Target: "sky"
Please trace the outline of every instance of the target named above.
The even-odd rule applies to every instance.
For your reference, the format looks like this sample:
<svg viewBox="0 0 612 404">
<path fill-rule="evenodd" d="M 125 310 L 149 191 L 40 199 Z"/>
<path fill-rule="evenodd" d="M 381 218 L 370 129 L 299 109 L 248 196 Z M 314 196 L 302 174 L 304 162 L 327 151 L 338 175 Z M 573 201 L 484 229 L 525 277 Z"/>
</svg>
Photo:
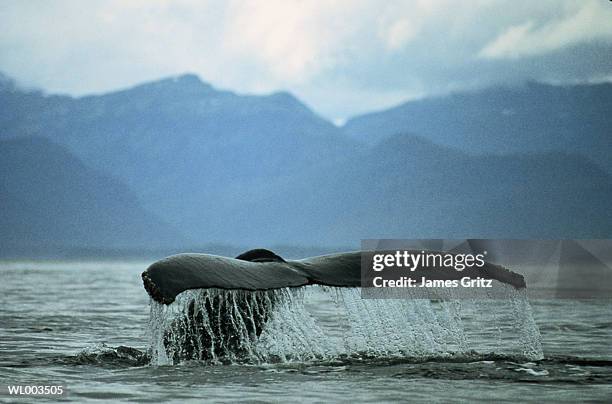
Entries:
<svg viewBox="0 0 612 404">
<path fill-rule="evenodd" d="M 238 92 L 262 94 L 281 90 L 290 91 L 323 116 L 338 123 L 357 114 L 386 108 L 407 100 L 494 85 L 512 85 L 532 80 L 561 84 L 568 83 L 612 81 L 612 2 L 605 0 L 461 0 L 274 0 L 244 1 L 173 0 L 87 1 L 3 0 L 0 4 L 0 71 L 26 86 L 40 88 L 48 92 L 80 95 L 105 92 L 184 73 L 194 73 L 213 86 Z"/>
</svg>

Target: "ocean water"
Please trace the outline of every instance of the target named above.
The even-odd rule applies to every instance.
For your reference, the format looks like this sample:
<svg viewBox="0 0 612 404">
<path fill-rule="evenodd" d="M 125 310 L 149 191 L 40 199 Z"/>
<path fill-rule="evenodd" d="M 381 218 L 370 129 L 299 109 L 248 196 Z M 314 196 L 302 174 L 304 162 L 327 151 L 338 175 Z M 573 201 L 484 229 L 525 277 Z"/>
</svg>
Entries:
<svg viewBox="0 0 612 404">
<path fill-rule="evenodd" d="M 361 330 L 351 351 L 346 349 L 346 327 L 360 308 L 349 302 L 353 312 L 339 312 L 336 292 L 313 289 L 305 292 L 297 315 L 293 306 L 288 309 L 302 326 L 299 331 L 271 327 L 265 338 L 278 350 L 279 343 L 287 350 L 291 334 L 300 341 L 312 341 L 325 355 L 259 355 L 256 360 L 213 363 L 192 361 L 160 366 L 152 365 L 146 354 L 151 345 L 150 299 L 142 287 L 140 273 L 148 266 L 146 262 L 3 262 L 0 266 L 0 400 L 5 402 L 34 401 L 33 397 L 25 398 L 7 395 L 7 385 L 62 385 L 67 392 L 60 397 L 36 397 L 36 401 L 63 401 L 116 400 L 154 402 L 169 400 L 184 402 L 207 400 L 218 402 L 255 401 L 271 402 L 416 401 L 435 402 L 493 400 L 544 402 L 612 401 L 612 300 L 540 300 L 530 302 L 533 319 L 539 331 L 543 358 L 521 356 L 524 335 L 511 327 L 501 330 L 500 324 L 520 306 L 504 300 L 486 301 L 472 307 L 465 303 L 458 321 L 447 315 L 449 326 L 438 331 L 424 320 L 432 313 L 447 313 L 450 306 L 439 303 L 397 302 L 403 309 L 422 313 L 420 317 L 401 324 L 392 300 L 382 304 L 359 324 L 369 330 Z M 395 312 L 388 323 L 379 321 L 390 311 Z M 389 345 L 389 335 L 396 339 L 392 348 L 377 349 Z M 402 349 L 402 345 L 421 346 L 420 350 Z M 309 335 L 314 323 L 321 328 Z"/>
</svg>

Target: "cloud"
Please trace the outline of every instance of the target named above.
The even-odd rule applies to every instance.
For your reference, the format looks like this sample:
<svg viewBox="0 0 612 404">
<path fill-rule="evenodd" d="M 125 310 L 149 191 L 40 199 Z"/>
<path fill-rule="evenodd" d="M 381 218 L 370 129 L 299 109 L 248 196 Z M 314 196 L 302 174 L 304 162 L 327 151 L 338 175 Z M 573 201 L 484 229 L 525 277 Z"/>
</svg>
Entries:
<svg viewBox="0 0 612 404">
<path fill-rule="evenodd" d="M 595 0 L 517 0 L 511 4 L 492 0 L 457 1 L 453 0 L 268 0 L 264 1 L 246 0 L 137 0 L 127 2 L 118 0 L 89 0 L 23 1 L 5 0 L 0 3 L 0 70 L 27 85 L 39 86 L 51 92 L 65 92 L 77 95 L 111 90 L 170 75 L 193 72 L 214 85 L 242 92 L 268 92 L 282 89 L 292 91 L 329 118 L 340 118 L 369 109 L 381 108 L 401 99 L 486 85 L 532 79 L 568 82 L 612 76 L 611 62 L 605 56 L 612 47 L 612 3 Z"/>
<path fill-rule="evenodd" d="M 538 55 L 553 52 L 568 46 L 589 42 L 595 40 L 601 40 L 612 42 L 612 6 L 601 1 L 583 1 L 577 10 L 572 6 L 563 18 L 538 24 L 533 21 L 529 21 L 512 26 L 484 47 L 479 53 L 479 57 L 494 59 L 514 59 L 522 57 Z"/>
<path fill-rule="evenodd" d="M 236 59 L 243 58 L 265 67 L 272 79 L 281 82 L 303 83 L 326 68 L 333 66 L 336 51 L 351 33 L 352 26 L 340 23 L 345 11 L 351 9 L 351 1 L 326 2 L 317 0 L 296 2 L 283 0 L 268 0 L 263 2 L 251 1 L 244 2 L 234 1 L 230 3 L 225 33 L 226 50 Z"/>
<path fill-rule="evenodd" d="M 389 51 L 395 52 L 399 50 L 410 42 L 418 37 L 428 16 L 434 13 L 430 6 L 437 3 L 418 0 L 408 6 L 406 2 L 398 1 L 394 1 L 383 3 L 377 23 L 378 29 L 378 38 L 382 41 L 382 45 Z M 440 6 L 442 3 L 438 1 L 437 5 Z"/>
</svg>

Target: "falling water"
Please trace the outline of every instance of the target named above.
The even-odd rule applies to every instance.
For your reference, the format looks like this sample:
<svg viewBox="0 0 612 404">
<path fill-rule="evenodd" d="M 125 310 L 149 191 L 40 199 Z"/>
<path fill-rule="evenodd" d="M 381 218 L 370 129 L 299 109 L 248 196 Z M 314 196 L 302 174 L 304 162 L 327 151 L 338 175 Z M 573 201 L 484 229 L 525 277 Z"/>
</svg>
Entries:
<svg viewBox="0 0 612 404">
<path fill-rule="evenodd" d="M 506 285 L 498 284 L 507 296 L 503 299 L 454 299 L 450 296 L 439 300 L 417 299 L 362 299 L 360 289 L 311 286 L 300 288 L 257 291 L 207 289 L 193 290 L 182 293 L 173 304 L 167 306 L 151 301 L 150 330 L 150 351 L 153 365 L 171 364 L 190 359 L 203 360 L 213 363 L 243 362 L 258 363 L 304 361 L 345 357 L 398 357 L 407 358 L 455 357 L 477 353 L 509 355 L 535 360 L 543 358 L 539 331 L 533 319 L 529 303 L 524 292 Z M 317 317 L 310 306 L 313 298 L 321 300 L 321 296 L 334 306 L 336 315 L 332 321 L 325 321 Z M 482 341 L 473 345 L 473 340 Z"/>
</svg>

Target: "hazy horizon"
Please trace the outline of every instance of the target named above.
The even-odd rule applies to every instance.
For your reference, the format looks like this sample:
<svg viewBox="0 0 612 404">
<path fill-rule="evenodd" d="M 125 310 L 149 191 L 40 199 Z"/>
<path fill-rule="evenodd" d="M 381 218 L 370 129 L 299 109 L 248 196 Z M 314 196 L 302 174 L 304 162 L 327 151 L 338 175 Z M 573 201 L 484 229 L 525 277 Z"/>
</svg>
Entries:
<svg viewBox="0 0 612 404">
<path fill-rule="evenodd" d="M 168 76 L 162 76 L 148 80 L 135 83 L 121 87 L 113 88 L 104 91 L 79 94 L 72 94 L 65 92 L 52 92 L 40 87 L 26 85 L 0 70 L 0 75 L 13 82 L 19 90 L 26 92 L 41 92 L 46 96 L 66 96 L 77 99 L 102 96 L 117 93 L 129 91 L 136 88 L 168 80 L 176 81 L 183 77 L 194 76 L 205 85 L 210 85 L 214 91 L 227 92 L 240 96 L 259 96 L 263 97 L 281 93 L 289 93 L 315 113 L 320 115 L 316 106 L 308 103 L 297 95 L 286 89 L 281 88 L 263 93 L 257 93 L 241 92 L 231 88 L 221 87 L 194 72 L 185 72 Z M 545 85 L 565 87 L 569 86 L 592 85 L 612 83 L 612 79 L 598 80 L 578 80 L 571 82 L 561 83 L 541 81 L 531 78 L 526 78 L 520 82 L 510 83 L 500 83 L 492 84 L 481 87 L 462 90 L 455 90 L 445 93 L 426 94 L 401 100 L 387 106 L 363 111 L 357 114 L 334 120 L 322 115 L 320 116 L 339 128 L 344 127 L 349 120 L 360 116 L 382 112 L 398 107 L 410 102 L 440 98 L 451 95 L 477 93 L 482 90 L 495 89 L 520 89 L 532 83 Z"/>
</svg>

